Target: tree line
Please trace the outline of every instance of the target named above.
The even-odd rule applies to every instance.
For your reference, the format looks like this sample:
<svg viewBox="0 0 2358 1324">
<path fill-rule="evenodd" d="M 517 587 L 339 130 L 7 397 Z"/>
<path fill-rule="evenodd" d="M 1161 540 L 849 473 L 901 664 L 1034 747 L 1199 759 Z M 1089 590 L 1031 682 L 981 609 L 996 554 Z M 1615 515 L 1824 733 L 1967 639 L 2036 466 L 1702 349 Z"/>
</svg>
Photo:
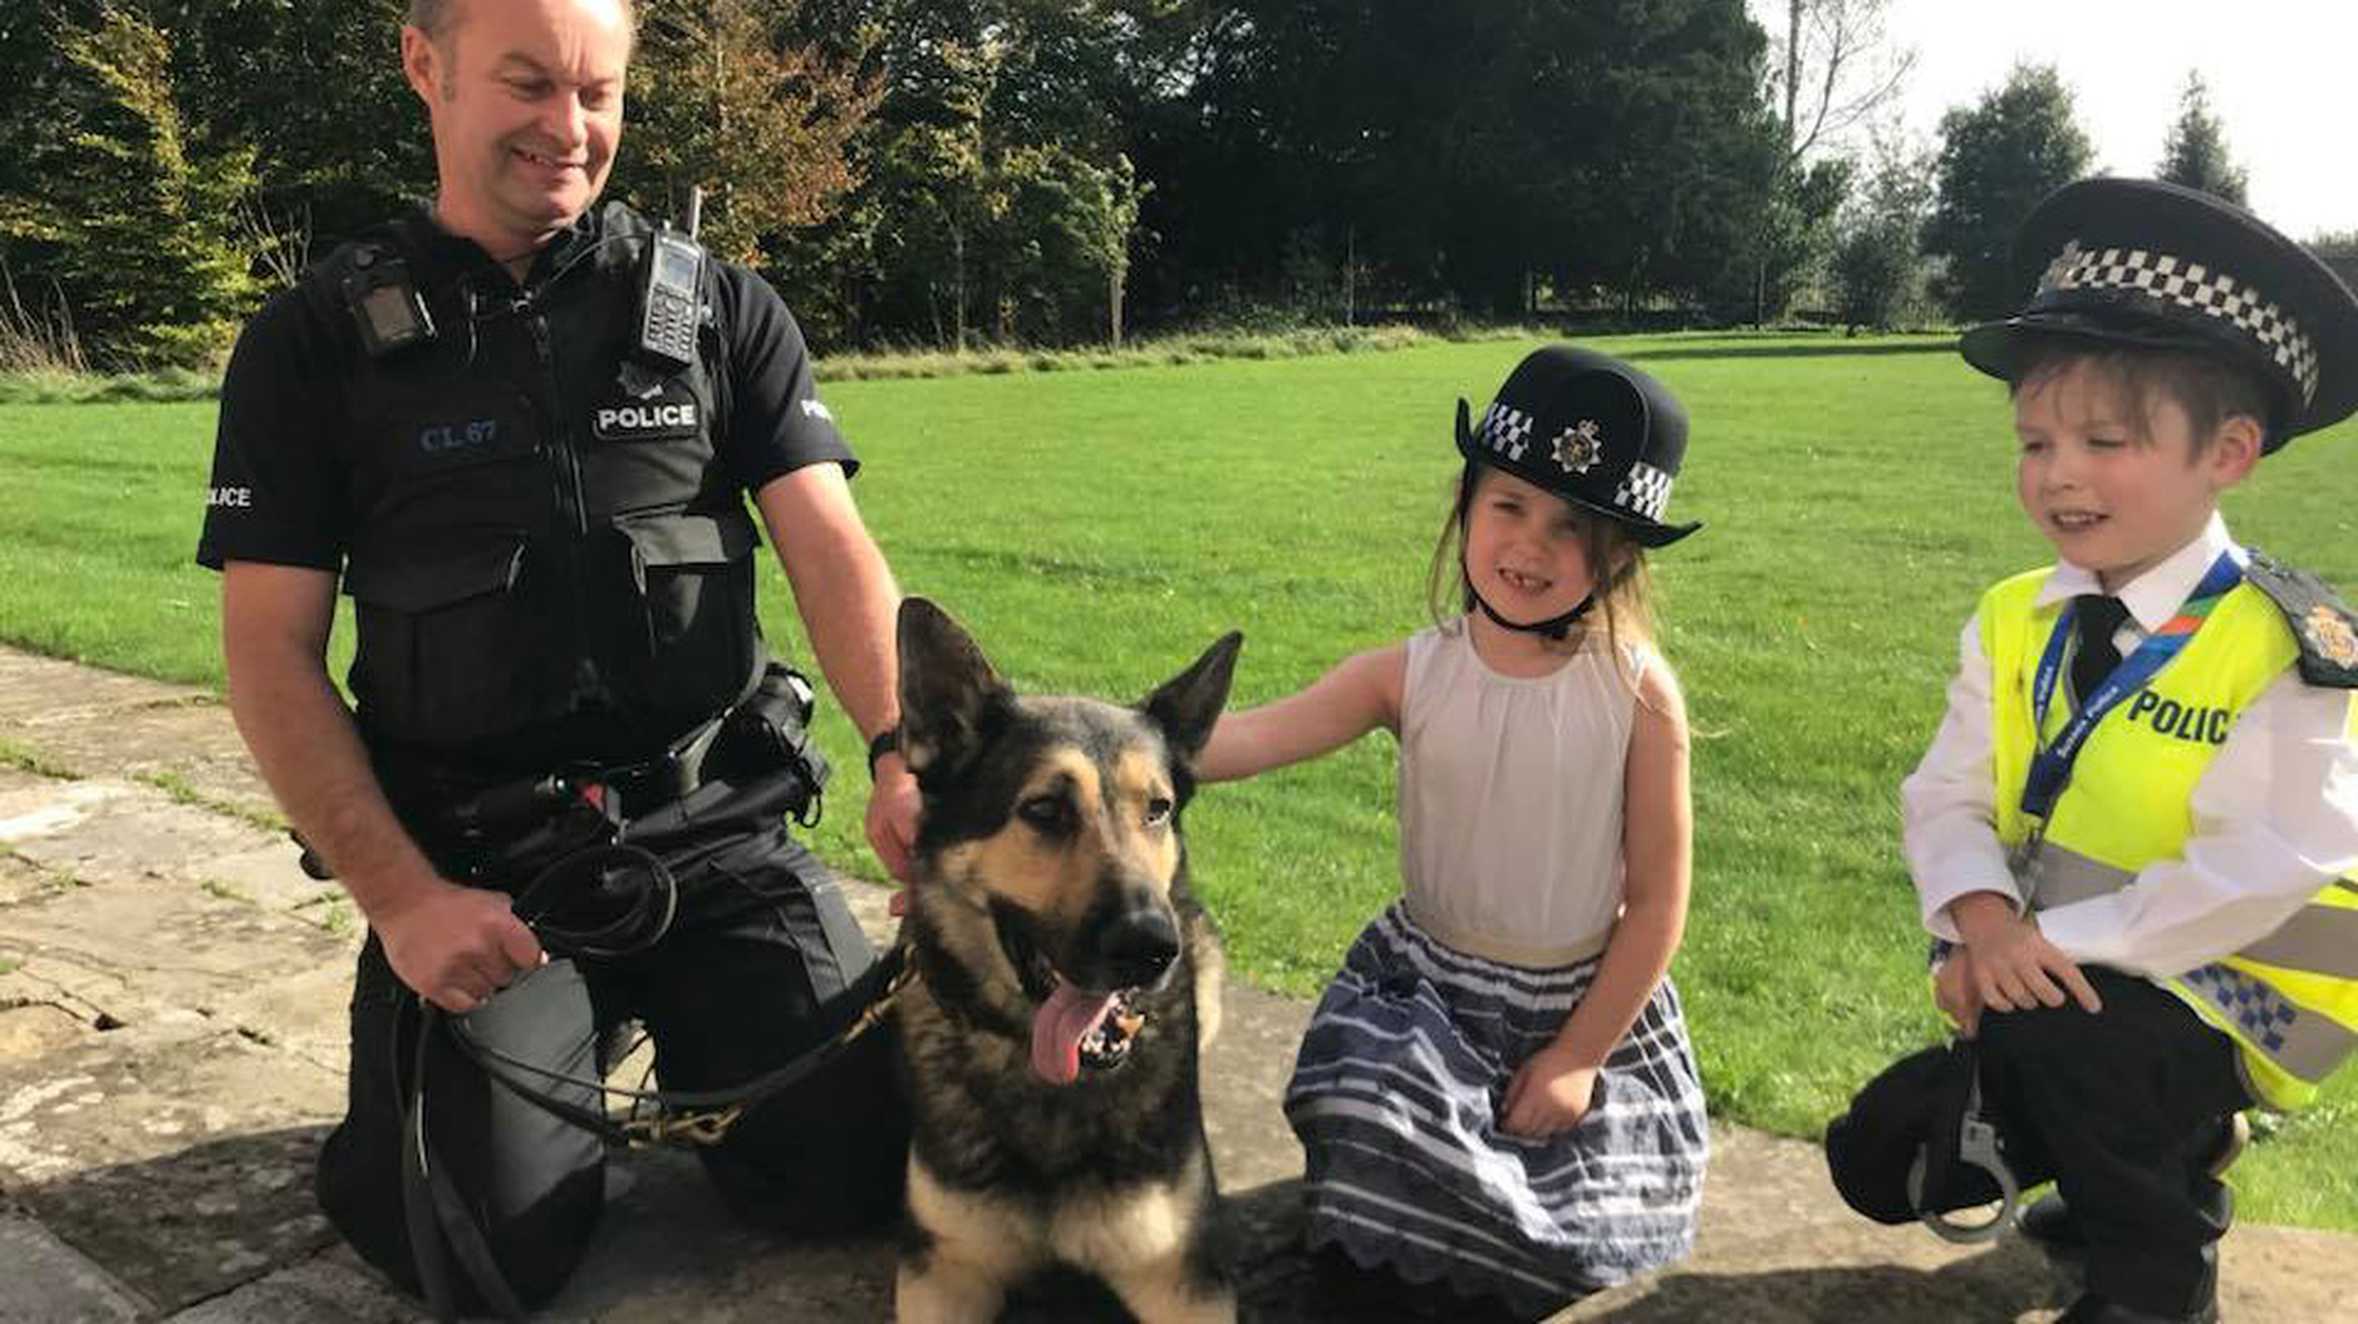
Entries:
<svg viewBox="0 0 2358 1324">
<path fill-rule="evenodd" d="M 2002 292 L 1992 256 L 2030 198 L 2085 171 L 2088 154 L 2053 71 L 2019 71 L 2005 89 L 1951 115 L 1937 162 L 1888 141 L 1867 153 L 1829 150 L 1832 139 L 1890 102 L 1909 63 L 1881 45 L 1882 0 L 1790 0 L 1783 32 L 1764 31 L 1739 0 L 1537 0 L 1515 5 L 1367 0 L 642 0 L 628 127 L 609 193 L 676 217 L 692 185 L 706 189 L 704 239 L 778 284 L 819 346 L 1118 340 L 1135 328 L 1386 317 L 1509 319 L 1567 314 L 1769 323 L 1806 297 L 1861 322 L 1887 323 L 1927 298 L 1976 316 Z M 200 363 L 218 355 L 244 314 L 330 247 L 433 189 L 423 113 L 395 58 L 403 0 L 14 0 L 0 20 L 0 317 L 70 335 L 104 365 Z"/>
</svg>

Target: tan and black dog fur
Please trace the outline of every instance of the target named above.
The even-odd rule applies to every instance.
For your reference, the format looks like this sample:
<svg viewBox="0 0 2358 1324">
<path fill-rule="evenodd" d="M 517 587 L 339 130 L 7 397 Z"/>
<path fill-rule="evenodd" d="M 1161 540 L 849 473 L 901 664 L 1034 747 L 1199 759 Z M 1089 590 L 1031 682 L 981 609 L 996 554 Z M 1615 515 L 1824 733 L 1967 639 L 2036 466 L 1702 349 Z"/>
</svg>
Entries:
<svg viewBox="0 0 2358 1324">
<path fill-rule="evenodd" d="M 913 1115 L 906 1232 L 895 1291 L 902 1324 L 996 1320 L 1008 1289 L 1047 1266 L 1064 1263 L 1102 1278 L 1143 1322 L 1234 1320 L 1235 1304 L 1197 1085 L 1198 1052 L 1215 1030 L 1222 959 L 1214 930 L 1189 891 L 1179 816 L 1194 787 L 1188 763 L 1202 749 L 1225 701 L 1241 637 L 1231 633 L 1135 709 L 1082 698 L 1019 696 L 1003 683 L 966 632 L 928 601 L 908 599 L 899 612 L 901 748 L 924 796 L 911 901 L 903 931 L 919 975 L 895 1005 Z M 1115 1026 L 1082 1038 L 1056 1035 L 1054 1026 Z"/>
</svg>

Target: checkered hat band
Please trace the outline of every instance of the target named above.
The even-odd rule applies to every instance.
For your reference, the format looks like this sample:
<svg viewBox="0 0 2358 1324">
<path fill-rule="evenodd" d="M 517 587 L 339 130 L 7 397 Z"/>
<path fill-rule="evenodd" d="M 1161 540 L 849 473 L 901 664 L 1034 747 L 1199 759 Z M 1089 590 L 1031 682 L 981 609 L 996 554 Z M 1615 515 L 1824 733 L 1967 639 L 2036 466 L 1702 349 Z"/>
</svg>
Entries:
<svg viewBox="0 0 2358 1324">
<path fill-rule="evenodd" d="M 1658 520 L 1667 505 L 1673 481 L 1670 474 L 1643 461 L 1636 461 L 1631 467 L 1615 493 L 1614 504 L 1649 520 Z"/>
<path fill-rule="evenodd" d="M 2304 406 L 2313 401 L 2319 383 L 2320 363 L 2316 345 L 2288 313 L 2231 275 L 2179 257 L 2143 249 L 2083 248 L 2069 243 L 2043 276 L 2038 293 L 2081 290 L 2130 292 L 2226 321 L 2253 339 L 2298 384 Z"/>
<path fill-rule="evenodd" d="M 1486 449 L 1513 459 L 1521 459 L 1531 443 L 1531 437 L 1536 421 L 1535 416 L 1501 403 L 1493 403 L 1485 413 L 1480 429 L 1480 441 Z"/>
</svg>

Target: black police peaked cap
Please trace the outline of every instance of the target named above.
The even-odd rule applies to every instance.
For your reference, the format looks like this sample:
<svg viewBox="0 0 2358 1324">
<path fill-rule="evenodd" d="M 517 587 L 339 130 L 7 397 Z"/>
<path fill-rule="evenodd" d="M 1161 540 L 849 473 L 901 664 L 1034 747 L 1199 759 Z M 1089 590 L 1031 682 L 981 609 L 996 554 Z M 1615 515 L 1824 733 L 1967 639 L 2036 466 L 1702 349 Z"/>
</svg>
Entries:
<svg viewBox="0 0 2358 1324">
<path fill-rule="evenodd" d="M 1635 368 L 1598 352 L 1554 344 L 1528 354 L 1513 370 L 1476 426 L 1466 400 L 1458 400 L 1456 445 L 1468 461 L 1499 467 L 1581 507 L 1623 523 L 1645 547 L 1663 547 L 1701 528 L 1700 522 L 1673 526 L 1661 520 L 1686 448 L 1687 420 L 1683 407 L 1659 382 Z"/>
<path fill-rule="evenodd" d="M 2029 299 L 2012 316 L 1968 329 L 1959 350 L 1971 365 L 2002 380 L 2016 380 L 2027 344 L 2042 336 L 2215 355 L 2245 369 L 2268 387 L 2272 399 L 2264 451 L 2273 451 L 2294 436 L 2329 426 L 2358 410 L 2358 297 L 2326 264 L 2246 210 L 2206 193 L 2155 180 L 2098 178 L 2068 184 L 2039 202 L 2017 233 L 2012 262 Z"/>
</svg>

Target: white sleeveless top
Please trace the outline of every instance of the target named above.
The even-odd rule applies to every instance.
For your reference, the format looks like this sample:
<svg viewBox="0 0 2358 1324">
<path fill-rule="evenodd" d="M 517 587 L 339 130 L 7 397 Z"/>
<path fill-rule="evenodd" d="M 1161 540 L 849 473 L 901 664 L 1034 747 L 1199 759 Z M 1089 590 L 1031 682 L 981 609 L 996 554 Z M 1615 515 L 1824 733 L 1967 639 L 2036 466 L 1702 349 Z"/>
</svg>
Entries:
<svg viewBox="0 0 2358 1324">
<path fill-rule="evenodd" d="M 1567 964 L 1601 952 L 1623 900 L 1622 822 L 1626 757 L 1635 706 L 1634 684 L 1652 654 L 1640 645 L 1622 644 L 1627 673 L 1613 665 L 1606 641 L 1597 636 L 1549 675 L 1521 679 L 1494 672 L 1476 653 L 1465 621 L 1448 630 L 1429 627 L 1407 641 L 1398 777 L 1401 866 L 1409 914 L 1438 940 L 1472 954 L 1528 967 Z"/>
</svg>

